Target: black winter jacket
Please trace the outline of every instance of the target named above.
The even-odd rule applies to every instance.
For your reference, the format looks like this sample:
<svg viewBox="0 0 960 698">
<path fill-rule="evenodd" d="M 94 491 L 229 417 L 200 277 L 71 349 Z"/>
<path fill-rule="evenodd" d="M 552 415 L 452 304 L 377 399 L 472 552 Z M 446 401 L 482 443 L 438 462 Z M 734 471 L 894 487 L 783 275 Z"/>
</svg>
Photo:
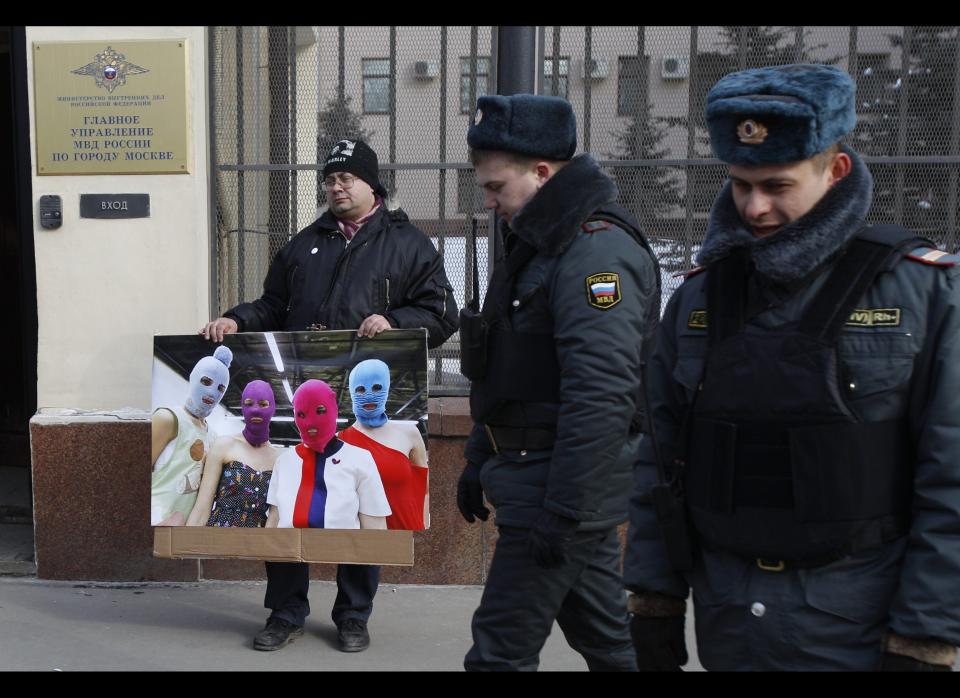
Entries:
<svg viewBox="0 0 960 698">
<path fill-rule="evenodd" d="M 336 219 L 329 210 L 298 234 L 278 252 L 269 269 L 261 299 L 233 307 L 223 315 L 236 320 L 241 332 L 318 329 L 355 329 L 371 314 L 382 314 L 394 328 L 407 329 L 424 327 L 428 330 L 428 345 L 432 348 L 441 345 L 458 328 L 458 312 L 452 289 L 444 270 L 443 260 L 424 233 L 410 223 L 406 214 L 400 209 L 389 211 L 381 207 L 367 223 L 361 227 L 349 244 L 338 229 Z"/>
<path fill-rule="evenodd" d="M 492 376 L 506 369 L 491 352 L 485 378 L 472 383 L 471 406 L 501 403 L 502 407 L 485 415 L 473 414 L 474 419 L 495 427 L 532 428 L 554 427 L 557 435 L 553 450 L 493 451 L 482 423 L 476 423 L 464 451 L 467 461 L 481 466 L 481 482 L 488 501 L 496 508 L 497 525 L 529 527 L 545 509 L 580 522 L 581 531 L 613 527 L 627 518 L 627 498 L 640 435 L 631 433 L 631 422 L 639 407 L 641 355 L 644 339 L 654 332 L 659 310 L 657 265 L 652 257 L 627 231 L 615 225 L 583 226 L 600 209 L 609 209 L 617 199 L 616 185 L 587 154 L 575 158 L 548 181 L 513 218 L 512 232 L 535 247 L 538 253 L 512 279 L 505 320 L 514 332 L 552 336 L 555 345 L 544 352 L 531 345 L 534 360 L 555 361 L 560 373 L 557 402 L 551 404 L 497 395 Z M 618 300 L 605 310 L 590 291 L 600 276 L 611 282 Z M 497 301 L 488 293 L 484 304 Z"/>
</svg>

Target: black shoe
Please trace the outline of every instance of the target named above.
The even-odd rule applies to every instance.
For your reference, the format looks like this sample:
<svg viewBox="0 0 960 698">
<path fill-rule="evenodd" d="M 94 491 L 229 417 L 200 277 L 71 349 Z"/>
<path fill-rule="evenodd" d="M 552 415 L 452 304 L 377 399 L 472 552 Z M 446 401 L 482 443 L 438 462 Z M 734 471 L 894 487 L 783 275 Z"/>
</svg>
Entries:
<svg viewBox="0 0 960 698">
<path fill-rule="evenodd" d="M 370 638 L 365 621 L 357 619 L 347 619 L 338 626 L 338 636 L 339 650 L 345 652 L 359 652 L 368 648 L 370 644 Z"/>
<path fill-rule="evenodd" d="M 263 630 L 257 633 L 254 639 L 254 649 L 264 651 L 272 651 L 281 649 L 294 639 L 303 635 L 303 628 L 280 618 L 270 617 Z"/>
</svg>

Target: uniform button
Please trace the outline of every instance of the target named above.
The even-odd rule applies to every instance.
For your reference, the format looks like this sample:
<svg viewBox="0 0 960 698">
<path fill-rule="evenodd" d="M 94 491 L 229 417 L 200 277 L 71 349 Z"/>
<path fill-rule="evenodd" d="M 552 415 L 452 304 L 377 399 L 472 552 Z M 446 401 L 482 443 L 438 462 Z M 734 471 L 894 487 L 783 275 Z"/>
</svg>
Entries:
<svg viewBox="0 0 960 698">
<path fill-rule="evenodd" d="M 527 455 L 527 451 L 525 450 L 521 450 L 520 453 L 521 456 L 525 456 Z"/>
<path fill-rule="evenodd" d="M 318 248 L 316 247 L 315 247 L 311 250 L 311 254 L 315 254 L 318 252 Z"/>
<path fill-rule="evenodd" d="M 855 390 L 856 387 L 854 383 L 850 383 L 849 386 L 850 390 Z"/>
<path fill-rule="evenodd" d="M 520 303 L 521 302 L 517 299 L 516 299 L 512 301 L 512 306 L 516 308 L 517 307 L 519 307 Z"/>
<path fill-rule="evenodd" d="M 751 606 L 750 610 L 753 615 L 758 618 L 763 617 L 766 611 L 765 604 L 758 602 L 754 602 Z"/>
</svg>

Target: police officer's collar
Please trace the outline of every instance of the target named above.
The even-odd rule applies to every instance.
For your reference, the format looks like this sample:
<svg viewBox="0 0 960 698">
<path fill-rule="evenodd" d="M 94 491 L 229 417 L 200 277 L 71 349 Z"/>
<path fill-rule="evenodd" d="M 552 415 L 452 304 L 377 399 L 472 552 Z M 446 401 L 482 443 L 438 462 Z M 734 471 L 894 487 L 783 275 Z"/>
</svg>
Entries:
<svg viewBox="0 0 960 698">
<path fill-rule="evenodd" d="M 817 205 L 804 216 L 783 227 L 769 237 L 757 238 L 746 228 L 738 213 L 732 197 L 731 184 L 727 183 L 718 195 L 711 212 L 704 243 L 696 258 L 699 265 L 707 265 L 728 255 L 731 250 L 740 247 L 749 248 L 756 270 L 773 281 L 785 284 L 792 284 L 811 275 L 847 244 L 862 226 L 872 201 L 873 182 L 871 174 L 862 160 L 851 148 L 843 147 L 844 152 L 850 155 L 853 165 L 851 172 L 828 191 Z"/>
<path fill-rule="evenodd" d="M 510 227 L 515 233 L 535 247 L 544 256 L 557 256 L 565 250 L 589 216 L 604 204 L 616 200 L 618 191 L 614 183 L 590 155 L 584 154 L 574 158 L 548 180 L 525 206 L 513 216 Z"/>
</svg>

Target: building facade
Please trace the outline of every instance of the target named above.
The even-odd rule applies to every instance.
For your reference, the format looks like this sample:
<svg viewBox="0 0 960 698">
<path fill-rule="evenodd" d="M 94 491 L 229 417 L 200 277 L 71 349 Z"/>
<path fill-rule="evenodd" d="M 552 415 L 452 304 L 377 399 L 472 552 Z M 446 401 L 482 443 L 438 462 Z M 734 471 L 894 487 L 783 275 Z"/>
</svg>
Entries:
<svg viewBox="0 0 960 698">
<path fill-rule="evenodd" d="M 477 95 L 497 92 L 499 34 L 496 27 L 43 27 L 4 29 L 8 104 L 9 162 L 4 213 L 4 272 L 13 282 L 16 340 L 6 348 L 5 403 L 0 413 L 1 478 L 26 478 L 33 486 L 28 505 L 0 510 L 0 528 L 32 518 L 38 576 L 67 579 L 174 579 L 259 577 L 263 565 L 231 561 L 154 561 L 148 513 L 150 367 L 154 334 L 189 334 L 233 304 L 257 297 L 272 256 L 291 236 L 314 220 L 323 204 L 319 170 L 331 144 L 344 137 L 364 136 L 377 152 L 393 205 L 400 205 L 440 248 L 461 306 L 471 294 L 473 257 L 470 235 L 476 233 L 481 294 L 496 244 L 470 168 L 465 138 Z M 857 80 L 859 125 L 848 141 L 863 154 L 877 181 L 874 219 L 900 222 L 955 250 L 960 162 L 960 75 L 958 27 L 657 27 L 535 27 L 535 58 L 530 66 L 538 94 L 557 94 L 571 100 L 578 118 L 578 152 L 590 152 L 617 179 L 623 204 L 637 215 L 664 261 L 666 293 L 678 282 L 668 274 L 690 266 L 725 170 L 711 157 L 702 118 L 704 93 L 719 76 L 739 68 L 804 61 L 834 63 Z M 90 46 L 167 40 L 185 42 L 186 173 L 47 175 L 39 170 L 35 51 L 46 42 L 90 42 Z M 434 528 L 417 537 L 418 566 L 391 571 L 393 581 L 480 583 L 493 527 L 470 528 L 460 521 L 451 497 L 434 496 Z M 436 493 L 455 491 L 462 437 L 468 427 L 456 336 L 431 355 L 431 483 Z M 106 220 L 80 216 L 81 195 L 149 194 L 149 217 Z M 42 226 L 41 198 L 60 196 L 62 224 L 55 229 Z"/>
</svg>

